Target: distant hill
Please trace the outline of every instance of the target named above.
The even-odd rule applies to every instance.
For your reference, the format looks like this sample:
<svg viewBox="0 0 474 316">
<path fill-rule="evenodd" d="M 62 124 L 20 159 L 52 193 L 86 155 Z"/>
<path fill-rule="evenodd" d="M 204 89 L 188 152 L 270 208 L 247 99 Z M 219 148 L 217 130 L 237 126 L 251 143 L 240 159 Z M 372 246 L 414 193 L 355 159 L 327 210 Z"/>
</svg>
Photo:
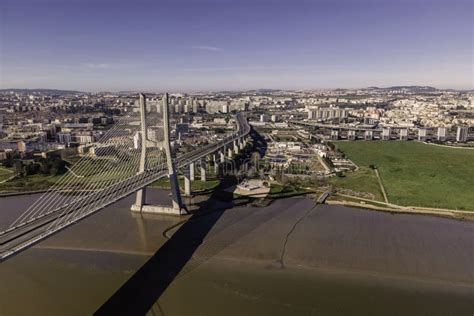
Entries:
<svg viewBox="0 0 474 316">
<path fill-rule="evenodd" d="M 27 93 L 37 93 L 51 95 L 65 95 L 88 94 L 107 94 L 130 95 L 134 95 L 140 92 L 138 91 L 131 90 L 115 91 L 116 92 L 108 91 L 102 91 L 95 93 L 73 90 L 49 89 L 36 88 L 32 89 L 26 89 L 8 88 L 6 89 L 0 89 L 0 93 L 4 92 Z M 425 86 L 410 85 L 406 86 L 399 86 L 381 87 L 373 86 L 365 88 L 361 90 L 374 91 L 379 91 L 384 92 L 396 90 L 402 90 L 408 93 L 435 93 L 441 91 L 455 91 L 474 92 L 474 90 L 439 89 L 431 86 Z M 283 92 L 290 92 L 295 90 L 284 90 L 280 89 L 262 88 L 264 89 L 240 90 L 231 90 L 213 91 L 217 93 L 235 95 L 233 94 L 250 93 L 263 94 Z M 340 88 L 333 89 L 333 91 L 343 93 L 349 90 L 354 90 L 352 89 Z M 152 94 L 158 94 L 160 93 L 149 92 Z"/>
<path fill-rule="evenodd" d="M 417 93 L 430 93 L 440 91 L 437 88 L 429 86 L 393 86 L 389 87 L 386 87 L 382 88 L 378 87 L 368 87 L 367 90 L 380 90 L 385 91 L 400 90 L 404 90 L 408 92 Z"/>
<path fill-rule="evenodd" d="M 25 93 L 38 93 L 51 95 L 52 94 L 57 95 L 61 95 L 82 94 L 86 94 L 86 92 L 71 90 L 48 89 L 0 89 L 0 92 L 4 92 Z"/>
</svg>

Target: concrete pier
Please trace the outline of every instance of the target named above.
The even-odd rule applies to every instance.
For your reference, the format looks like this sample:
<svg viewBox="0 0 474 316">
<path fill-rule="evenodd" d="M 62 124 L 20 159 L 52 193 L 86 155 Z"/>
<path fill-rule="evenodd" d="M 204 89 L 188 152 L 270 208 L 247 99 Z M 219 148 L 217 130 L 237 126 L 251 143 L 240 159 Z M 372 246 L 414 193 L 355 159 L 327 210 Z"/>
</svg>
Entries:
<svg viewBox="0 0 474 316">
<path fill-rule="evenodd" d="M 191 181 L 195 181 L 195 163 L 193 162 L 189 164 L 189 176 Z"/>
<path fill-rule="evenodd" d="M 238 140 L 234 140 L 233 143 L 234 152 L 236 155 L 240 153 L 239 152 Z"/>
<path fill-rule="evenodd" d="M 214 152 L 214 154 L 212 154 L 212 158 L 214 169 L 214 174 L 217 174 L 219 168 L 219 164 L 217 160 L 217 156 Z"/>
<path fill-rule="evenodd" d="M 200 162 L 200 173 L 201 181 L 206 181 L 206 159 L 204 158 L 202 158 Z"/>
<path fill-rule="evenodd" d="M 220 163 L 225 163 L 225 149 L 223 149 L 219 151 L 220 161 Z"/>
<path fill-rule="evenodd" d="M 192 195 L 191 182 L 191 178 L 190 176 L 191 164 L 184 173 L 184 188 L 185 194 L 186 196 L 190 196 Z"/>
</svg>

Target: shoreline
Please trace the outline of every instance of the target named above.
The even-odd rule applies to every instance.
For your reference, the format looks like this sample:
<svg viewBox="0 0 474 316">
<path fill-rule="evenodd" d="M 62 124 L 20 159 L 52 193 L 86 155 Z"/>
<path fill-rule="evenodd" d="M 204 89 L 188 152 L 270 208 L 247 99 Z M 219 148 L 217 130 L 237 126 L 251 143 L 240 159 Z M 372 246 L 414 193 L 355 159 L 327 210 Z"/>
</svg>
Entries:
<svg viewBox="0 0 474 316">
<path fill-rule="evenodd" d="M 33 191 L 20 191 L 4 192 L 0 192 L 0 198 L 3 197 L 19 196 L 26 195 L 31 195 L 45 193 L 49 191 L 47 190 L 37 190 Z"/>
<path fill-rule="evenodd" d="M 352 207 L 360 209 L 390 213 L 397 214 L 419 215 L 445 218 L 457 220 L 464 221 L 474 222 L 474 211 L 467 211 L 445 210 L 441 209 L 437 210 L 426 210 L 407 207 L 393 208 L 373 205 L 367 204 L 361 204 L 356 202 L 346 201 L 331 200 L 327 200 L 325 204 L 332 205 L 338 205 Z M 382 202 L 375 202 L 378 203 L 384 203 Z"/>
<path fill-rule="evenodd" d="M 329 199 L 325 201 L 325 204 L 332 205 L 339 205 L 353 207 L 360 209 L 401 214 L 410 214 L 440 217 L 466 221 L 474 222 L 474 211 L 464 210 L 458 210 L 439 208 L 439 209 L 428 207 L 403 206 L 389 203 L 390 205 L 383 206 L 373 205 L 369 203 L 382 204 L 388 204 L 382 201 L 377 201 L 344 194 L 340 194 L 336 193 L 334 196 L 345 197 L 366 202 L 365 204 L 358 203 L 354 201 L 340 200 L 333 200 Z M 0 198 L 5 198 L 17 196 L 23 196 L 46 193 L 49 190 L 37 190 L 39 191 L 15 192 L 0 192 Z M 291 198 L 291 196 L 285 197 L 269 197 L 268 195 L 262 198 L 270 200 L 270 204 L 282 198 Z M 311 198 L 311 194 L 315 192 L 307 192 L 304 196 Z M 170 237 L 164 235 L 166 239 Z"/>
</svg>

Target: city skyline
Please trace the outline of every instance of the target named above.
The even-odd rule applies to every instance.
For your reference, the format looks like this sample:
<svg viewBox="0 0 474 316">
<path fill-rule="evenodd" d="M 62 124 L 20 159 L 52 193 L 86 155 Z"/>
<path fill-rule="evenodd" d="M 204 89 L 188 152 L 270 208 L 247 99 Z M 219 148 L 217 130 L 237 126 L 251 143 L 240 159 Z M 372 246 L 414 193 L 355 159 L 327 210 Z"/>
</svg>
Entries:
<svg viewBox="0 0 474 316">
<path fill-rule="evenodd" d="M 26 88 L 65 89 L 87 91 L 206 91 L 258 89 L 262 88 L 291 89 L 361 88 L 371 86 L 419 85 L 458 89 L 473 89 L 472 44 L 472 3 L 468 1 L 340 1 L 333 3 L 326 1 L 287 3 L 280 1 L 261 1 L 255 4 L 245 1 L 202 1 L 198 4 L 184 1 L 153 3 L 149 1 L 139 1 L 135 4 L 119 4 L 114 1 L 71 1 L 66 4 L 56 1 L 7 1 L 0 4 L 0 88 Z"/>
</svg>

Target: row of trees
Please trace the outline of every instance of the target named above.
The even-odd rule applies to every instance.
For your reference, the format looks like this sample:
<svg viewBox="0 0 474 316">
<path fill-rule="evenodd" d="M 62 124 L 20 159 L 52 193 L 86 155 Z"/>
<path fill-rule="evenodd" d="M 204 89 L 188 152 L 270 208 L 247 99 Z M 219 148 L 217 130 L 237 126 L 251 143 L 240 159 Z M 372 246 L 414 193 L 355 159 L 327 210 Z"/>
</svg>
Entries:
<svg viewBox="0 0 474 316">
<path fill-rule="evenodd" d="M 58 175 L 63 174 L 67 171 L 66 167 L 67 165 L 65 161 L 59 158 L 42 158 L 34 162 L 25 162 L 19 159 L 10 158 L 2 161 L 2 165 L 8 168 L 13 167 L 16 176 L 24 177 L 36 174 L 53 175 Z"/>
</svg>

